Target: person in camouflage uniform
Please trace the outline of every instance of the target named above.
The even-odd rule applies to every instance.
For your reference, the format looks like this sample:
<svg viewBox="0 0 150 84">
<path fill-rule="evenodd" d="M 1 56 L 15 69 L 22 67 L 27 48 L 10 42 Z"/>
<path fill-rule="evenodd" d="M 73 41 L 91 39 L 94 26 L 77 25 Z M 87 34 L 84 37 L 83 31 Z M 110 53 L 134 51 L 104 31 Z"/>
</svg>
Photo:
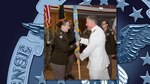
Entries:
<svg viewBox="0 0 150 84">
<path fill-rule="evenodd" d="M 106 44 L 105 45 L 106 51 L 109 57 L 110 63 L 109 67 L 108 68 L 109 74 L 111 78 L 112 70 L 112 56 L 116 54 L 116 43 L 114 35 L 115 34 L 113 30 L 109 25 L 107 20 L 103 20 L 101 24 L 101 26 L 105 33 L 106 37 Z"/>
<path fill-rule="evenodd" d="M 51 70 L 50 66 L 49 66 L 51 54 L 52 49 L 51 44 L 52 46 L 52 40 L 51 33 L 49 29 L 50 28 L 45 28 L 44 32 L 45 30 L 44 35 L 44 70 L 49 69 L 47 70 Z"/>
</svg>

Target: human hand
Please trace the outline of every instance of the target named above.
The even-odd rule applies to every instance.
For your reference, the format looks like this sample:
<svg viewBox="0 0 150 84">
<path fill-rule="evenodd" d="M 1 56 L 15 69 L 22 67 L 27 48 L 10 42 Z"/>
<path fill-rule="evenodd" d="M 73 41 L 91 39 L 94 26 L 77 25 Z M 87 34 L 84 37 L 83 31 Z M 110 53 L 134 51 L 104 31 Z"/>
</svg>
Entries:
<svg viewBox="0 0 150 84">
<path fill-rule="evenodd" d="M 79 46 L 79 42 L 76 42 L 76 46 Z"/>
<path fill-rule="evenodd" d="M 52 42 L 48 41 L 47 40 L 47 44 L 50 44 Z"/>
<path fill-rule="evenodd" d="M 79 34 L 78 37 L 79 43 L 81 40 L 81 38 Z"/>
<path fill-rule="evenodd" d="M 79 52 L 77 55 L 76 53 L 76 58 L 79 58 L 80 56 Z"/>
</svg>

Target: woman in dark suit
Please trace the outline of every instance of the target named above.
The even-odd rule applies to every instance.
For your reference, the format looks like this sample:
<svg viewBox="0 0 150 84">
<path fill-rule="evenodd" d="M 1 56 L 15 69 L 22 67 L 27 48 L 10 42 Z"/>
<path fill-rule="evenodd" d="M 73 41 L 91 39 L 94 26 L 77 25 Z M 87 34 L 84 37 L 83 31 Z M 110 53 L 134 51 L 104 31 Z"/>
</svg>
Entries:
<svg viewBox="0 0 150 84">
<path fill-rule="evenodd" d="M 58 80 L 62 79 L 61 80 L 65 79 L 66 67 L 68 61 L 68 57 L 69 51 L 71 51 L 75 49 L 79 44 L 80 43 L 74 43 L 71 45 L 69 45 L 69 39 L 67 37 L 67 33 L 70 28 L 70 24 L 68 20 L 65 20 L 61 21 L 56 25 L 61 29 L 59 30 L 58 31 L 55 38 L 54 39 L 54 49 L 51 59 L 51 65 L 54 77 L 56 77 L 54 78 Z"/>
</svg>

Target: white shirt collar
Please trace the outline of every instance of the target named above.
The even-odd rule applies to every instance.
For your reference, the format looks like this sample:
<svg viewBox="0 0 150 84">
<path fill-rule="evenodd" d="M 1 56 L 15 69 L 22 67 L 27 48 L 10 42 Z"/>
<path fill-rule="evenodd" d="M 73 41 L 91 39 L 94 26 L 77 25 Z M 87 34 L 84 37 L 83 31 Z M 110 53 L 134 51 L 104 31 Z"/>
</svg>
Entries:
<svg viewBox="0 0 150 84">
<path fill-rule="evenodd" d="M 94 32 L 97 27 L 97 25 L 90 30 L 93 32 Z"/>
</svg>

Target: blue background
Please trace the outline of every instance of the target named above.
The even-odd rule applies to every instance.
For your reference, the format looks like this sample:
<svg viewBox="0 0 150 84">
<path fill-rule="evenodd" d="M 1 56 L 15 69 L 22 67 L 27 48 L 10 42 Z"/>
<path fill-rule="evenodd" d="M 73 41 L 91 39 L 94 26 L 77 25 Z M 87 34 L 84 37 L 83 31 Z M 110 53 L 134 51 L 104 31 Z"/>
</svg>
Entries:
<svg viewBox="0 0 150 84">
<path fill-rule="evenodd" d="M 16 44 L 21 36 L 26 36 L 28 32 L 29 31 L 22 26 L 22 22 L 33 22 L 33 21 L 37 14 L 37 12 L 35 8 L 38 1 L 39 0 L 8 0 L 2 0 L 0 4 L 0 39 L 1 37 L 0 46 L 0 84 L 6 84 L 7 78 L 7 73 L 11 57 Z M 148 8 L 141 0 L 127 0 L 125 1 L 131 5 L 125 7 L 125 11 L 123 13 L 120 8 L 118 9 L 117 10 L 118 24 L 117 22 L 118 31 L 125 26 L 129 24 L 146 24 L 150 24 L 150 20 L 146 15 L 146 13 L 145 13 Z M 140 57 L 145 57 L 146 53 L 149 52 L 150 54 L 150 46 L 147 46 L 141 50 L 137 59 L 134 61 L 130 63 L 122 64 L 121 65 L 123 68 L 127 73 L 129 77 L 128 83 L 131 84 L 141 84 L 143 83 L 143 79 L 142 79 L 138 76 L 145 76 L 146 72 L 150 66 L 150 65 L 141 66 L 143 65 L 143 60 L 140 59 Z M 142 19 L 138 19 L 136 23 L 134 22 L 134 18 L 133 17 L 129 17 L 129 13 L 130 14 L 133 12 L 132 7 L 134 7 L 138 10 L 141 8 L 143 8 L 142 13 L 140 14 L 142 14 L 144 18 Z M 63 4 L 77 4 L 83 1 L 81 0 L 69 0 Z M 99 0 L 93 0 L 91 4 L 98 5 L 99 5 Z M 109 1 L 108 3 L 111 5 L 116 5 L 116 1 L 114 0 Z M 149 72 L 150 74 L 150 69 Z M 136 1 L 136 5 L 135 3 Z"/>
<path fill-rule="evenodd" d="M 35 8 L 36 4 L 37 4 L 38 0 L 2 0 L 0 4 L 0 39 L 1 37 L 0 46 L 0 84 L 6 84 L 7 78 L 7 73 L 11 57 L 14 49 L 16 45 L 16 44 L 21 36 L 26 36 L 29 30 L 25 29 L 22 25 L 22 22 L 33 22 L 34 19 L 37 14 L 37 12 Z"/>
</svg>

